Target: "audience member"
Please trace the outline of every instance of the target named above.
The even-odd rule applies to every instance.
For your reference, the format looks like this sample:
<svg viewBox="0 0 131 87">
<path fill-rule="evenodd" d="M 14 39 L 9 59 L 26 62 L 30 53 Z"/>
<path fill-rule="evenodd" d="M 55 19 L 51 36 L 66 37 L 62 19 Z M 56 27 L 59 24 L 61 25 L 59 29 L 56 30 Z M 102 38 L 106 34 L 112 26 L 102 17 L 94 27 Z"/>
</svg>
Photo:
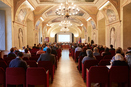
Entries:
<svg viewBox="0 0 131 87">
<path fill-rule="evenodd" d="M 30 51 L 31 49 L 28 44 L 27 47 Z"/>
<path fill-rule="evenodd" d="M 109 53 L 109 48 L 106 47 L 104 51 L 105 52 L 102 52 L 101 56 L 105 57 L 103 56 L 107 55 L 111 55 L 110 51 Z"/>
<path fill-rule="evenodd" d="M 82 57 L 87 56 L 86 52 L 87 48 L 85 47 L 84 46 L 81 53 L 80 51 L 79 57 L 82 56 Z"/>
<path fill-rule="evenodd" d="M 23 46 L 21 52 L 23 52 L 24 54 L 25 50 L 25 46 Z"/>
<path fill-rule="evenodd" d="M 119 46 L 116 50 L 116 54 L 120 54 L 124 57 L 122 50 Z M 112 63 L 115 59 L 115 56 L 113 56 L 110 62 L 112 65 Z"/>
<path fill-rule="evenodd" d="M 12 60 L 11 61 L 9 65 L 9 67 L 22 67 L 26 70 L 28 66 L 27 66 L 26 62 L 22 59 L 24 55 L 22 52 L 20 52 L 18 53 L 16 58 Z"/>
<path fill-rule="evenodd" d="M 86 53 L 87 53 L 87 56 L 84 57 L 82 61 L 83 65 L 85 61 L 88 60 L 96 60 L 96 59 L 93 55 L 93 53 L 91 49 L 88 49 Z"/>
<path fill-rule="evenodd" d="M 110 50 L 115 50 L 113 47 L 113 45 L 110 45 Z"/>
<path fill-rule="evenodd" d="M 38 51 L 37 50 L 36 55 L 45 53 L 45 50 L 44 52 L 42 47 L 40 47 Z"/>
<path fill-rule="evenodd" d="M 15 49 L 12 47 L 10 50 L 10 51 L 7 56 L 8 57 L 16 57 L 16 54 L 14 53 Z"/>
<path fill-rule="evenodd" d="M 36 44 L 35 43 L 33 47 L 34 48 L 38 49 L 37 48 Z"/>
<path fill-rule="evenodd" d="M 128 47 L 127 50 L 126 54 L 131 53 L 131 47 Z"/>
<path fill-rule="evenodd" d="M 82 51 L 82 49 L 79 45 L 79 43 L 75 49 L 75 54 L 76 52 L 77 51 Z"/>
<path fill-rule="evenodd" d="M 131 66 L 131 53 L 129 53 L 125 55 L 125 57 L 130 68 Z"/>
<path fill-rule="evenodd" d="M 28 48 L 26 48 L 24 54 L 23 58 L 24 57 L 26 57 L 30 58 L 31 56 L 30 52 L 29 52 Z"/>
<path fill-rule="evenodd" d="M 115 57 L 115 61 L 113 61 L 112 66 L 128 66 L 127 62 L 125 62 L 124 57 L 120 54 L 116 54 Z"/>
<path fill-rule="evenodd" d="M 97 47 L 94 47 L 93 52 L 94 57 L 95 56 L 99 56 L 100 54 Z"/>
<path fill-rule="evenodd" d="M 48 50 L 46 49 L 49 48 L 49 44 L 46 44 L 45 48 L 42 50 L 44 51 Z"/>
<path fill-rule="evenodd" d="M 38 60 L 37 61 L 37 62 L 42 61 L 51 61 L 54 65 L 55 63 L 55 57 L 52 53 L 51 55 L 51 49 L 49 48 L 48 47 L 45 54 L 41 54 Z"/>
</svg>

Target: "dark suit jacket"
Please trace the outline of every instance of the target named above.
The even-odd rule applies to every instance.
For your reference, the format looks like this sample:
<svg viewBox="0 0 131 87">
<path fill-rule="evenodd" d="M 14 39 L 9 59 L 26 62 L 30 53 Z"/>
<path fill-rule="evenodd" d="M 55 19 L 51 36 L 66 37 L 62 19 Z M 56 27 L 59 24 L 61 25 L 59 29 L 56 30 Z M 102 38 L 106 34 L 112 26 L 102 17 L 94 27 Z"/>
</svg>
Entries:
<svg viewBox="0 0 131 87">
<path fill-rule="evenodd" d="M 115 60 L 112 64 L 112 66 L 128 66 L 128 64 L 124 61 Z"/>
<path fill-rule="evenodd" d="M 9 67 L 22 67 L 26 70 L 27 69 L 27 65 L 25 61 L 20 58 L 16 58 L 14 59 L 10 62 Z"/>
<path fill-rule="evenodd" d="M 37 61 L 37 62 L 42 61 L 51 61 L 54 65 L 55 63 L 55 56 L 54 55 L 49 53 L 44 53 L 46 54 L 41 54 L 38 60 Z"/>
<path fill-rule="evenodd" d="M 12 52 L 8 53 L 7 57 L 16 57 L 16 54 Z"/>
</svg>

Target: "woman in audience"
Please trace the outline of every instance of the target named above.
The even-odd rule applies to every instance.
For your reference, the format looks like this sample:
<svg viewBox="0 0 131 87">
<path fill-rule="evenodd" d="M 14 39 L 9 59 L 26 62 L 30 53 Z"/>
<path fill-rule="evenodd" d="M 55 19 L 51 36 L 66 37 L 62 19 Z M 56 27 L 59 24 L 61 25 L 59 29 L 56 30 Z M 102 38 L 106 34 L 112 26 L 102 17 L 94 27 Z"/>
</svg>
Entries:
<svg viewBox="0 0 131 87">
<path fill-rule="evenodd" d="M 119 46 L 116 50 L 116 54 L 120 54 L 124 57 L 123 55 L 125 54 L 123 53 L 121 48 Z M 112 63 L 115 59 L 115 56 L 113 56 L 110 62 L 112 65 Z"/>
<path fill-rule="evenodd" d="M 82 61 L 83 65 L 85 61 L 88 60 L 96 60 L 96 59 L 93 55 L 93 53 L 91 49 L 88 49 L 86 52 L 87 54 L 88 55 L 84 57 Z"/>
<path fill-rule="evenodd" d="M 10 51 L 7 56 L 8 57 L 16 57 L 16 54 L 14 53 L 15 49 L 12 47 L 10 50 Z"/>
<path fill-rule="evenodd" d="M 127 62 L 125 62 L 124 57 L 120 54 L 116 54 L 115 57 L 115 61 L 113 61 L 112 66 L 128 66 Z"/>
<path fill-rule="evenodd" d="M 95 56 L 99 56 L 100 54 L 97 47 L 94 47 L 93 52 L 94 57 Z"/>
<path fill-rule="evenodd" d="M 126 60 L 130 68 L 131 66 L 131 53 L 129 53 L 125 55 Z"/>
<path fill-rule="evenodd" d="M 31 56 L 30 52 L 29 52 L 28 48 L 26 48 L 24 54 L 23 58 L 24 57 L 26 57 L 30 58 Z"/>
<path fill-rule="evenodd" d="M 101 53 L 101 56 L 105 57 L 103 56 L 107 55 L 111 55 L 110 51 L 109 53 L 109 48 L 106 47 L 104 51 L 104 52 Z"/>
</svg>

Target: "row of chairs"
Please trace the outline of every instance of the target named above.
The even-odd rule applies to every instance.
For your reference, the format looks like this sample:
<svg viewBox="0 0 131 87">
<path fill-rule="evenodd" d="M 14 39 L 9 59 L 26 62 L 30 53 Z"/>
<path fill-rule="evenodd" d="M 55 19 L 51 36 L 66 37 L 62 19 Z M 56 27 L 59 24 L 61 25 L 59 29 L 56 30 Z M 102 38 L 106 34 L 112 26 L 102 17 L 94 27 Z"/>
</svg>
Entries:
<svg viewBox="0 0 131 87">
<path fill-rule="evenodd" d="M 112 56 L 111 55 L 107 55 L 103 58 L 102 56 L 96 56 L 97 61 L 99 66 L 101 66 L 110 65 L 110 61 L 112 58 Z M 78 67 L 79 73 L 82 69 L 82 59 L 85 57 L 80 56 L 78 60 Z"/>
<path fill-rule="evenodd" d="M 100 85 L 100 87 L 112 87 L 114 83 L 117 83 L 118 85 L 118 87 L 131 87 L 131 71 L 128 70 L 130 69 L 126 66 L 115 66 L 111 67 L 108 71 L 108 68 L 105 66 L 91 66 L 91 67 L 90 69 L 86 69 L 86 83 L 87 87 L 91 87 L 91 83 L 99 83 Z"/>
<path fill-rule="evenodd" d="M 6 68 L 6 73 L 3 69 L 3 68 L 0 67 L 0 78 L 1 76 L 0 81 L 0 85 L 1 83 L 2 87 L 5 87 L 5 83 L 6 85 L 6 87 L 11 87 L 9 86 L 12 85 L 23 85 L 23 87 L 29 87 L 31 85 L 44 85 L 44 87 L 49 87 L 49 71 L 46 71 L 44 68 L 40 67 L 32 67 L 27 69 L 27 71 L 24 70 L 24 68 L 19 68 L 21 67 L 17 68 Z"/>
</svg>

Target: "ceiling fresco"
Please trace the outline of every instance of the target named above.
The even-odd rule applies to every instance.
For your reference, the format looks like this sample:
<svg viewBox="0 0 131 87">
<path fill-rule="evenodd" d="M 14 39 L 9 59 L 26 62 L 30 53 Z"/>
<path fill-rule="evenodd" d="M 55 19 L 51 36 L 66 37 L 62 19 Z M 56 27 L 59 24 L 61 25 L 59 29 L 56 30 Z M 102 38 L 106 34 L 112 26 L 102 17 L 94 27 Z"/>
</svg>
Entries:
<svg viewBox="0 0 131 87">
<path fill-rule="evenodd" d="M 75 18 L 71 17 L 68 19 L 65 20 L 67 20 L 74 23 L 80 24 L 83 23 L 79 20 Z M 64 19 L 65 18 L 59 17 L 57 18 L 53 20 L 52 19 L 52 23 L 59 22 L 63 21 Z"/>
</svg>

